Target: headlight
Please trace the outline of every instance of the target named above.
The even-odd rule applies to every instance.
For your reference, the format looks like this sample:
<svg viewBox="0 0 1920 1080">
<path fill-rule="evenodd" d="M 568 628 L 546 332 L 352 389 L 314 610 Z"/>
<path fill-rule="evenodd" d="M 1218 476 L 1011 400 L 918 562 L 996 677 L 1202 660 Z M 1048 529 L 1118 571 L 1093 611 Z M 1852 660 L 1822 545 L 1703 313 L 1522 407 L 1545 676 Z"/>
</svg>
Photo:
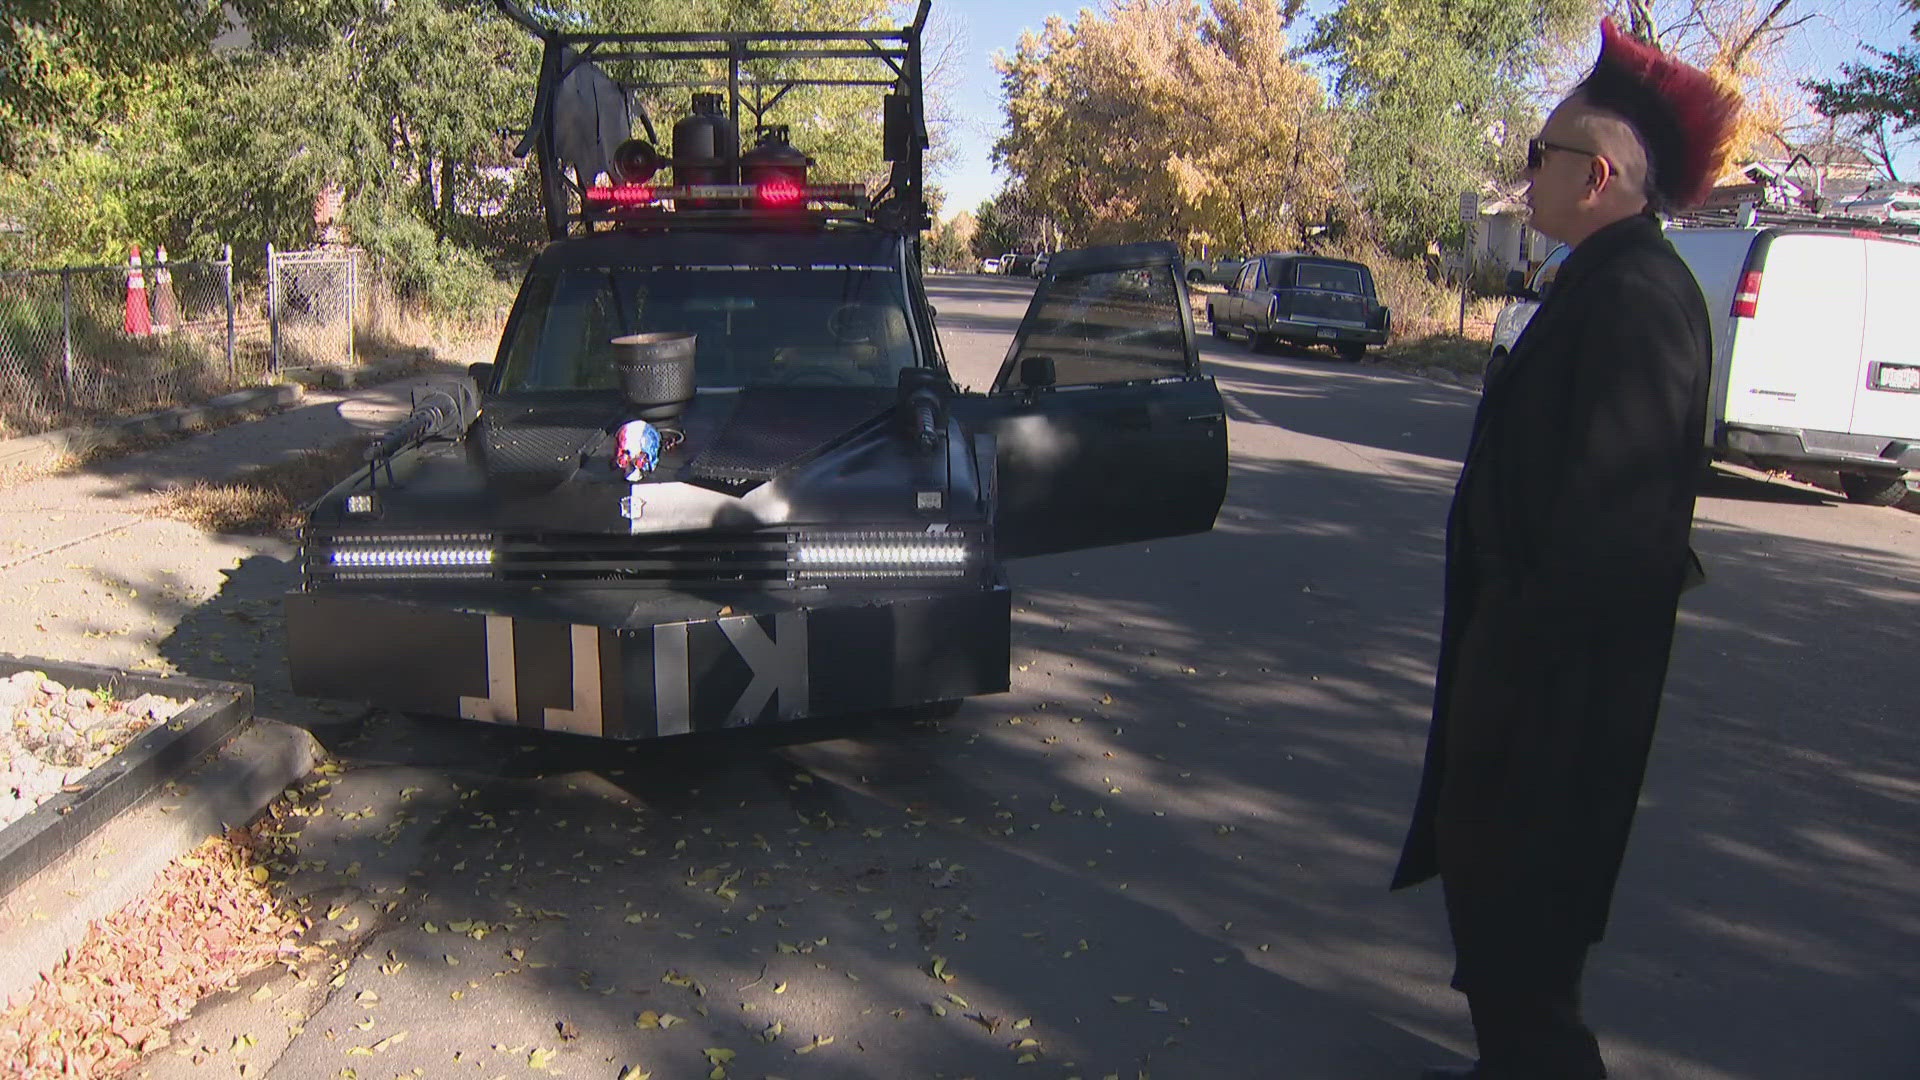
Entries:
<svg viewBox="0 0 1920 1080">
<path fill-rule="evenodd" d="M 903 578 L 957 578 L 967 575 L 979 565 L 976 545 L 962 534 L 895 531 L 804 533 L 795 548 L 796 573 L 800 580 L 873 580 Z"/>
<path fill-rule="evenodd" d="M 394 579 L 436 579 L 491 578 L 498 555 L 492 534 L 369 534 L 365 535 L 333 535 L 324 541 L 313 571 L 339 580 Z"/>
<path fill-rule="evenodd" d="M 378 514 L 379 504 L 377 495 L 370 492 L 350 494 L 345 501 L 345 514 L 353 516 L 374 516 Z"/>
</svg>

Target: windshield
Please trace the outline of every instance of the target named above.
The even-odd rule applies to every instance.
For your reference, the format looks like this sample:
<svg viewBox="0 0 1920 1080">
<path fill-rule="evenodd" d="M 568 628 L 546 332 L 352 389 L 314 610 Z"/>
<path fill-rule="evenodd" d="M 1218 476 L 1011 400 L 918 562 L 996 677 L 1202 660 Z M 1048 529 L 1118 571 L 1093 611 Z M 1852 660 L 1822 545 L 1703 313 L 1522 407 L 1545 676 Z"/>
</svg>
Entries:
<svg viewBox="0 0 1920 1080">
<path fill-rule="evenodd" d="M 523 312 L 509 343 L 501 388 L 506 391 L 617 389 L 620 385 L 612 339 L 635 333 L 674 331 L 696 334 L 696 383 L 709 388 L 767 385 L 892 387 L 900 370 L 918 363 L 899 271 L 883 266 L 809 267 L 606 267 L 569 269 L 529 280 Z"/>
</svg>

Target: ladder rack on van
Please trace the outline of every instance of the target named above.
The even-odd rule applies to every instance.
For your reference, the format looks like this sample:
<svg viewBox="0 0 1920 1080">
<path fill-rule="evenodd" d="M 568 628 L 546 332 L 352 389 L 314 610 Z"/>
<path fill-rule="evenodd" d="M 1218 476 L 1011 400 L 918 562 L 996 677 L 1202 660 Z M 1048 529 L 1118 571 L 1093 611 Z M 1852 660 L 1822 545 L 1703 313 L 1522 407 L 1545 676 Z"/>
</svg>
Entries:
<svg viewBox="0 0 1920 1080">
<path fill-rule="evenodd" d="M 1892 221 L 1849 215 L 1757 208 L 1744 211 L 1740 208 L 1721 208 L 1685 211 L 1670 215 L 1668 219 L 1671 225 L 1683 227 L 1797 227 L 1865 231 L 1892 237 L 1920 239 L 1920 223 Z"/>
</svg>

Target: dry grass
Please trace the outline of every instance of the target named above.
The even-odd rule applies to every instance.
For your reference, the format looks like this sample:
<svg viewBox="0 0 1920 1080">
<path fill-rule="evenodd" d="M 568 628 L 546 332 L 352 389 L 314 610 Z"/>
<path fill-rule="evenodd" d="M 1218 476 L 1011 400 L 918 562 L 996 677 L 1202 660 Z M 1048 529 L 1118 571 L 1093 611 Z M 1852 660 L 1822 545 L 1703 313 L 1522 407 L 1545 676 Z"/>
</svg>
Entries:
<svg viewBox="0 0 1920 1080">
<path fill-rule="evenodd" d="M 1377 353 L 1380 361 L 1411 370 L 1438 368 L 1457 375 L 1480 376 L 1485 370 L 1489 347 L 1486 340 L 1450 332 L 1441 332 L 1412 337 L 1399 337 Z"/>
<path fill-rule="evenodd" d="M 256 534 L 289 533 L 300 526 L 306 507 L 345 477 L 364 466 L 363 453 L 371 441 L 367 436 L 352 436 L 323 449 L 304 451 L 286 460 L 249 469 L 222 483 L 200 482 L 167 492 L 160 501 L 159 512 L 214 532 Z"/>
</svg>

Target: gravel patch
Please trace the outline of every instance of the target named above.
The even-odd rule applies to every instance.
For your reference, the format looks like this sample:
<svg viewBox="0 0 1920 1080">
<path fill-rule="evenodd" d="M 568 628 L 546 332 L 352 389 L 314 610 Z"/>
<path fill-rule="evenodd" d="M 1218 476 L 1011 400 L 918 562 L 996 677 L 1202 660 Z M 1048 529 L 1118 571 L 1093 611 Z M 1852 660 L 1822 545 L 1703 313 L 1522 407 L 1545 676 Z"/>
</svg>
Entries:
<svg viewBox="0 0 1920 1080">
<path fill-rule="evenodd" d="M 0 681 L 0 753 L 0 829 L 20 819 L 67 786 L 73 785 L 147 729 L 169 721 L 192 703 L 148 694 L 122 702 L 97 691 L 67 687 L 39 672 L 26 671 Z"/>
</svg>

